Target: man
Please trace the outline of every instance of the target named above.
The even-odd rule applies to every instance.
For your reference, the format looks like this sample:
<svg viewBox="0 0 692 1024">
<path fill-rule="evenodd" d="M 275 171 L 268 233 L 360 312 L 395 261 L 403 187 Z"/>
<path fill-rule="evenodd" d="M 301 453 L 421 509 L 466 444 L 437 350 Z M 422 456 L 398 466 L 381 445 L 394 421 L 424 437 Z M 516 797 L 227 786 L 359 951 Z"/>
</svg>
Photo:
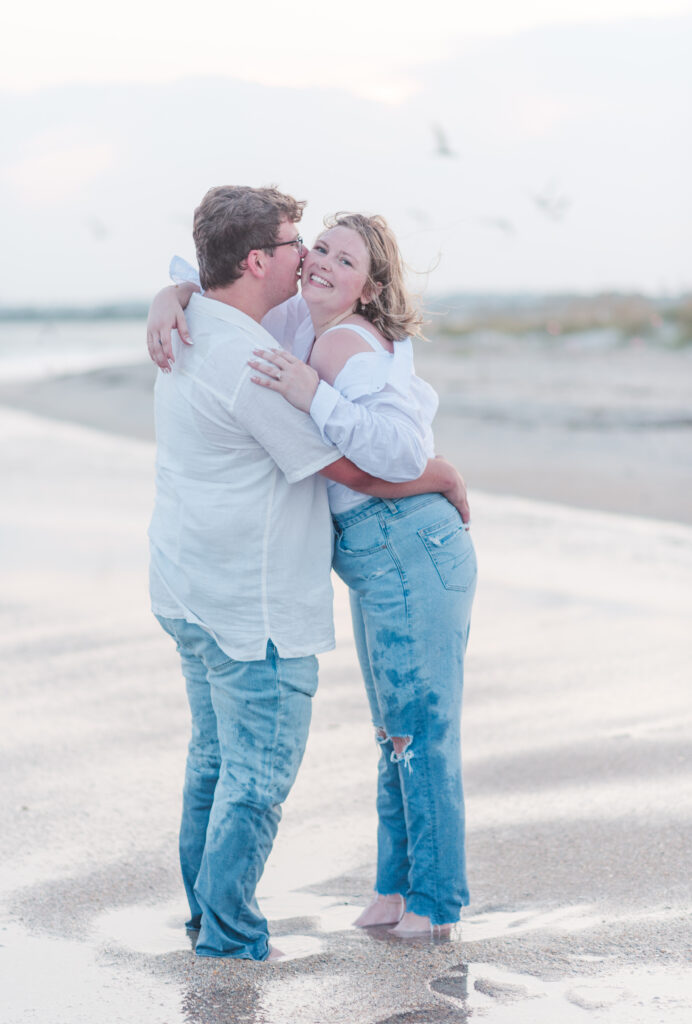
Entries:
<svg viewBox="0 0 692 1024">
<path fill-rule="evenodd" d="M 254 387 L 247 363 L 254 349 L 269 347 L 274 341 L 259 324 L 268 311 L 296 293 L 303 245 L 296 227 L 304 205 L 274 189 L 212 188 L 194 214 L 194 236 L 204 296 L 194 294 L 186 312 L 194 346 L 184 346 L 176 338 L 173 371 L 158 376 L 155 394 L 157 445 L 156 503 L 150 529 L 152 609 L 179 649 L 192 717 L 192 734 L 187 757 L 180 839 L 181 870 L 191 911 L 190 928 L 199 930 L 197 955 L 264 960 L 272 956 L 267 925 L 255 901 L 255 890 L 275 836 L 281 811 L 303 756 L 317 681 L 317 654 L 332 647 L 331 526 L 324 481 L 319 472 L 366 493 L 391 496 L 392 488 L 367 476 L 323 442 L 314 423 L 270 390 Z"/>
</svg>

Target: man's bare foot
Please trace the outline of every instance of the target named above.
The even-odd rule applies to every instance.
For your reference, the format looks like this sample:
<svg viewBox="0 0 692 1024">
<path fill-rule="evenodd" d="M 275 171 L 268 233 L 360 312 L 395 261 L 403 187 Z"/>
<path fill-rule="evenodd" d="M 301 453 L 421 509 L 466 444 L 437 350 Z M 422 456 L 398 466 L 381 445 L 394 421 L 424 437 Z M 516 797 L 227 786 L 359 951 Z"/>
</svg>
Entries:
<svg viewBox="0 0 692 1024">
<path fill-rule="evenodd" d="M 405 912 L 405 899 L 399 894 L 392 894 L 386 895 L 376 894 L 375 898 L 353 923 L 357 927 L 367 927 L 380 925 L 395 924 L 400 921 Z"/>
<path fill-rule="evenodd" d="M 421 915 L 408 911 L 402 917 L 398 924 L 390 930 L 392 934 L 402 938 L 415 937 L 449 937 L 452 928 L 452 924 L 432 925 L 429 917 Z"/>
</svg>

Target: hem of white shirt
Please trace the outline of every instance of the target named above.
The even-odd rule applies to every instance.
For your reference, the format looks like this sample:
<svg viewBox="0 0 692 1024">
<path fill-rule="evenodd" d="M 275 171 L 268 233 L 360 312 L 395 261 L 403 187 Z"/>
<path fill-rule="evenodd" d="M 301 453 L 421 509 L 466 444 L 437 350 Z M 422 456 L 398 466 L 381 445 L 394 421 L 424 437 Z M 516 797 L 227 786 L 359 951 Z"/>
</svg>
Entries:
<svg viewBox="0 0 692 1024">
<path fill-rule="evenodd" d="M 313 639 L 307 646 L 303 645 L 293 646 L 289 643 L 269 635 L 254 639 L 252 643 L 245 646 L 231 645 L 224 641 L 211 629 L 191 613 L 180 608 L 168 607 L 152 601 L 151 606 L 152 613 L 166 619 L 179 619 L 200 627 L 206 631 L 230 659 L 238 661 L 262 661 L 266 659 L 267 643 L 271 640 L 282 659 L 308 657 L 324 653 L 335 648 L 335 638 L 333 632 L 324 635 L 319 639 Z"/>
</svg>

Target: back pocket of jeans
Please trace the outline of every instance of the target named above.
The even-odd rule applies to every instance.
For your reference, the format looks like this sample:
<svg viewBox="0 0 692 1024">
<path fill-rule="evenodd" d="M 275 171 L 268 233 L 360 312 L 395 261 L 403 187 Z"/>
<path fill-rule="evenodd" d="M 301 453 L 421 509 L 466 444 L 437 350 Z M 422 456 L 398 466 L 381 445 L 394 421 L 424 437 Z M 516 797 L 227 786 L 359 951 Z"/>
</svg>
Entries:
<svg viewBox="0 0 692 1024">
<path fill-rule="evenodd" d="M 466 591 L 474 584 L 477 568 L 474 548 L 469 533 L 464 529 L 461 518 L 457 515 L 419 530 L 418 533 L 430 557 L 445 588 L 449 590 Z"/>
</svg>

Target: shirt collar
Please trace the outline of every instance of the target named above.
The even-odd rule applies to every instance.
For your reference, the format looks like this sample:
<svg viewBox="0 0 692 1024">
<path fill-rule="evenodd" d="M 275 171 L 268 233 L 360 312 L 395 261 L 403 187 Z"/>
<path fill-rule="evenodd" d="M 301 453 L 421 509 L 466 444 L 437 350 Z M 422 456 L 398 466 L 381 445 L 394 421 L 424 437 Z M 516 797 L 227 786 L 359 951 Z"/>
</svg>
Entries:
<svg viewBox="0 0 692 1024">
<path fill-rule="evenodd" d="M 192 294 L 188 308 L 242 328 L 253 331 L 264 337 L 266 333 L 260 324 L 251 317 L 237 308 L 226 303 L 203 296 L 197 293 Z"/>
</svg>

